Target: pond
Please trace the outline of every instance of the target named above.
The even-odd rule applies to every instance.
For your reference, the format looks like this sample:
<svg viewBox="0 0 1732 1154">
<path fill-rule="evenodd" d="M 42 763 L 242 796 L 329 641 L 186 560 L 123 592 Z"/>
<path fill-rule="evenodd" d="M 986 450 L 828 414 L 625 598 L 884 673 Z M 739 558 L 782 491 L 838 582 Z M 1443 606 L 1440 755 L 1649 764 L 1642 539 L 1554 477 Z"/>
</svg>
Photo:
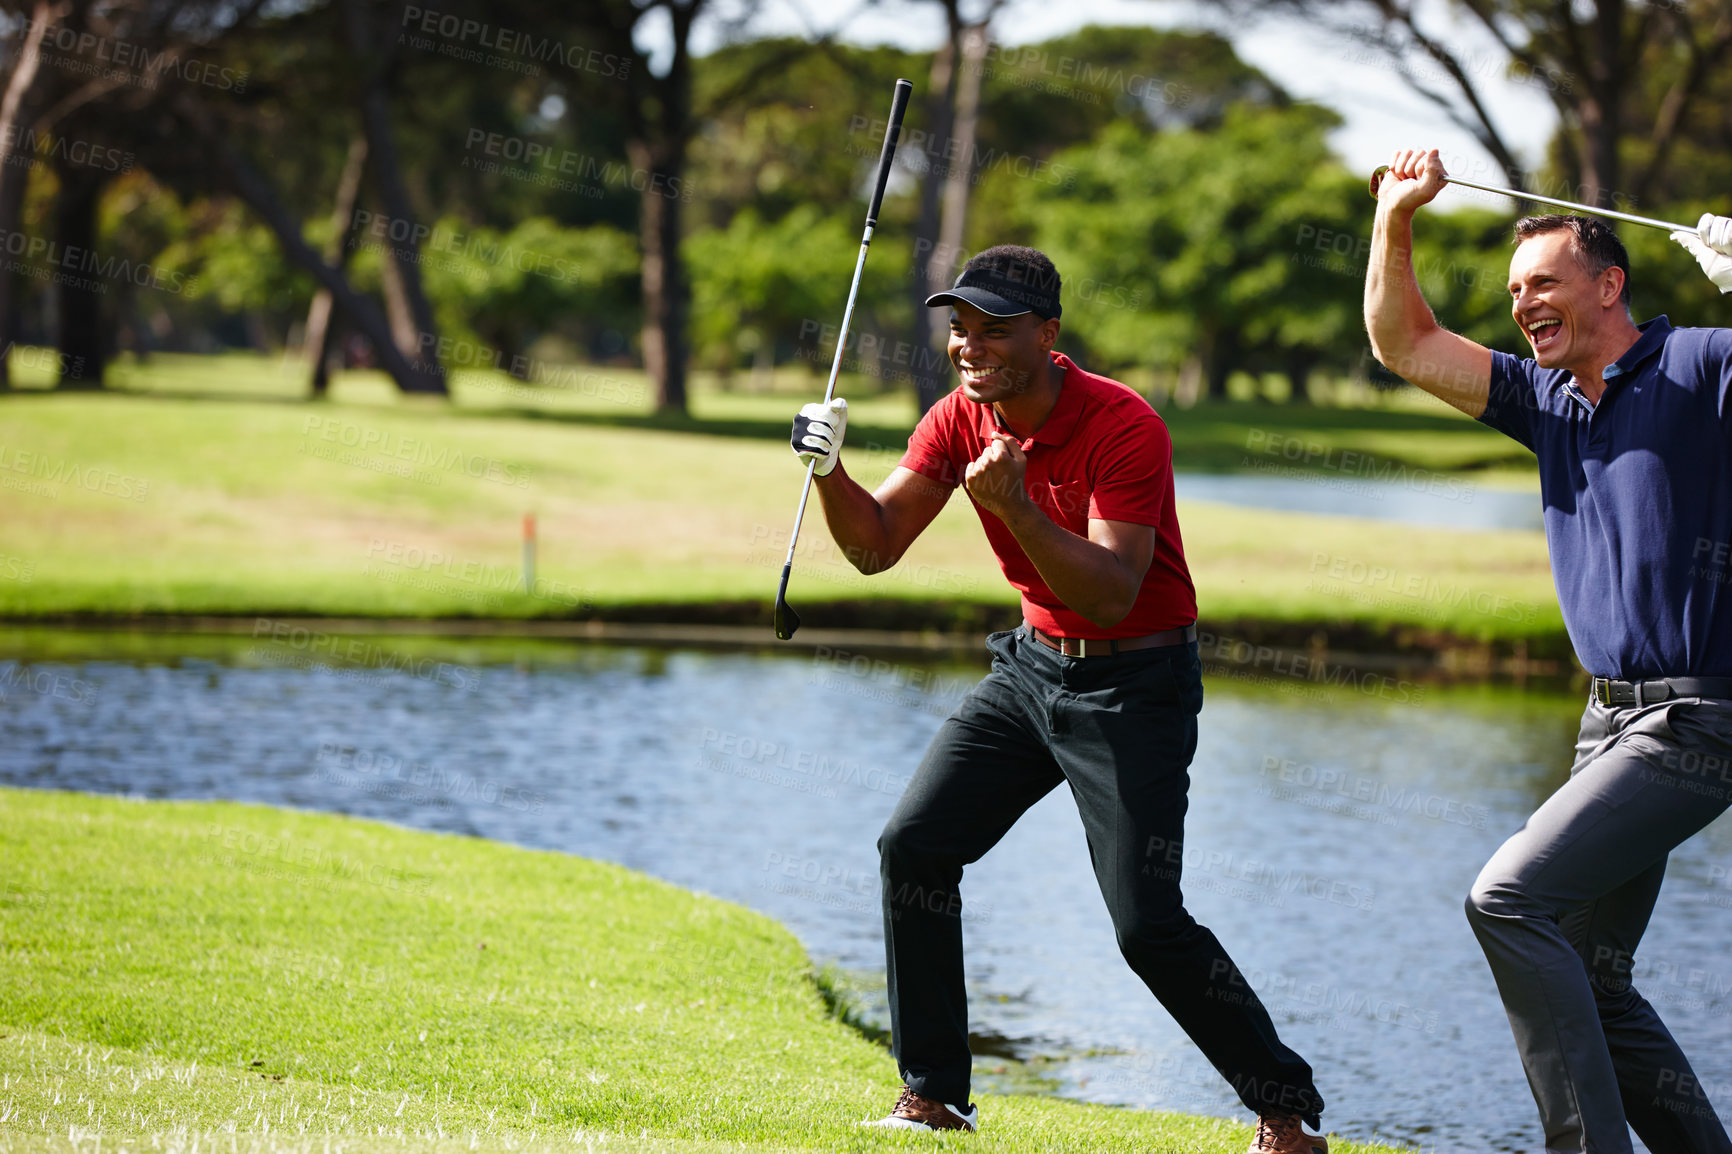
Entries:
<svg viewBox="0 0 1732 1154">
<path fill-rule="evenodd" d="M 1515 529 L 1544 530 L 1543 511 L 1539 492 L 1490 488 L 1455 475 L 1417 469 L 1399 481 L 1345 475 L 1323 476 L 1280 469 L 1254 473 L 1220 474 L 1181 472 L 1175 473 L 1175 496 L 1180 499 L 1303 513 L 1349 516 L 1459 529 Z"/>
<path fill-rule="evenodd" d="M 11 631 L 0 635 L 0 784 L 161 798 L 227 798 L 344 813 L 611 860 L 766 912 L 792 928 L 817 962 L 842 966 L 882 1021 L 882 961 L 874 841 L 933 731 L 982 670 L 978 664 L 796 649 L 745 653 L 544 643 L 363 639 L 358 662 L 339 669 L 291 641 Z M 1218 674 L 1208 680 L 1184 859 L 1187 904 L 1227 945 L 1269 1006 L 1286 1040 L 1311 1061 L 1339 1132 L 1464 1153 L 1536 1149 L 1536 1117 L 1490 974 L 1462 916 L 1462 900 L 1481 863 L 1564 777 L 1580 701 L 1563 689 L 1414 686 L 1368 679 L 1349 689 Z M 1067 791 L 1054 791 L 964 880 L 968 975 L 982 1086 L 1032 1084 L 1091 1101 L 1242 1117 L 1239 1103 L 1121 961 L 1088 862 L 1081 826 Z M 1732 824 L 1722 820 L 1678 851 L 1636 968 L 1638 984 L 1666 1017 L 1724 1112 L 1732 1096 Z"/>
</svg>

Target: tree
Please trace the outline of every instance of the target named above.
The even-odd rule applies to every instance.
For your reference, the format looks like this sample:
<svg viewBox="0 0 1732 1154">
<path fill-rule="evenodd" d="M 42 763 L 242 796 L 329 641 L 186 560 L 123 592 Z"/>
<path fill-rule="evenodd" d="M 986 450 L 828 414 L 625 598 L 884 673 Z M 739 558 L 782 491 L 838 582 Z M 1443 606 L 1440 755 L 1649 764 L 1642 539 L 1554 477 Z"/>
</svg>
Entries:
<svg viewBox="0 0 1732 1154">
<path fill-rule="evenodd" d="M 1146 365 L 1185 369 L 1201 377 L 1211 398 L 1226 398 L 1229 373 L 1274 355 L 1296 378 L 1296 392 L 1312 365 L 1329 358 L 1341 364 L 1358 344 L 1358 301 L 1368 243 L 1363 185 L 1330 155 L 1325 135 L 1339 120 L 1326 110 L 1305 104 L 1279 109 L 1240 105 L 1229 107 L 1219 127 L 1177 129 L 1150 135 L 1129 122 L 1112 123 L 1092 142 L 1054 157 L 1075 173 L 1066 189 L 1027 182 L 1024 215 L 1037 241 L 1067 277 L 1066 329 L 1107 366 Z"/>
<path fill-rule="evenodd" d="M 1732 0 L 1674 0 L 1658 4 L 1627 0 L 1458 0 L 1457 7 L 1470 15 L 1507 56 L 1507 74 L 1544 90 L 1559 114 L 1560 126 L 1552 156 L 1573 200 L 1609 206 L 1641 203 L 1662 186 L 1676 145 L 1732 49 Z M 1500 165 L 1510 186 L 1524 187 L 1528 176 L 1489 109 L 1477 67 L 1428 27 L 1426 13 L 1437 7 L 1417 0 L 1213 0 L 1218 6 L 1244 19 L 1278 13 L 1298 17 L 1332 35 L 1357 38 L 1387 55 L 1409 85 L 1480 142 Z M 1646 78 L 1652 78 L 1658 99 L 1651 122 L 1641 115 Z"/>
</svg>

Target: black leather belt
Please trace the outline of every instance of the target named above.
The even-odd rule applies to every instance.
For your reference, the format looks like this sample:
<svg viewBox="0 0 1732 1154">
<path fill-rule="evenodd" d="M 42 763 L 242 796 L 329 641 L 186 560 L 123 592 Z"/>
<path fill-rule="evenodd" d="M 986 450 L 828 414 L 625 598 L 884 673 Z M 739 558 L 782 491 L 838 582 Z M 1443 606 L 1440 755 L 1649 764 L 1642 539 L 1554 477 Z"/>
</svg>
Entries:
<svg viewBox="0 0 1732 1154">
<path fill-rule="evenodd" d="M 1028 632 L 1046 646 L 1067 656 L 1078 657 L 1103 656 L 1131 651 L 1185 644 L 1196 640 L 1197 632 L 1195 624 L 1147 635 L 1114 640 L 1067 638 L 1048 635 L 1028 624 Z"/>
<path fill-rule="evenodd" d="M 1685 677 L 1652 679 L 1634 682 L 1596 676 L 1592 678 L 1591 698 L 1601 704 L 1607 706 L 1626 704 L 1644 705 L 1681 697 L 1732 699 L 1732 678 L 1721 677 L 1701 678 Z"/>
</svg>

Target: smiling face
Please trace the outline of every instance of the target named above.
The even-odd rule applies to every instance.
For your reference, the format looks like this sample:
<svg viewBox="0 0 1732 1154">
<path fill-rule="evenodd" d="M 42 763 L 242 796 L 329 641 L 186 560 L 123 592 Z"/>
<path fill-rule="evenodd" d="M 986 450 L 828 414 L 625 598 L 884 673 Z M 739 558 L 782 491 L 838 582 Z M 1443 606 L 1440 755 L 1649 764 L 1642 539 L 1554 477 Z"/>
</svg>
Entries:
<svg viewBox="0 0 1732 1154">
<path fill-rule="evenodd" d="M 1537 234 L 1521 242 L 1512 257 L 1509 281 L 1513 317 L 1531 344 L 1537 363 L 1543 368 L 1567 368 L 1595 352 L 1602 327 L 1606 322 L 1627 317 L 1620 298 L 1624 273 L 1613 265 L 1596 277 L 1583 267 L 1571 233 L 1561 230 Z"/>
<path fill-rule="evenodd" d="M 1048 356 L 1056 340 L 1061 323 L 1056 319 L 1044 319 L 1031 312 L 1012 317 L 995 317 L 959 300 L 952 306 L 948 354 L 959 375 L 963 393 L 972 402 L 986 404 L 1012 400 L 1039 383 L 1050 362 Z"/>
</svg>

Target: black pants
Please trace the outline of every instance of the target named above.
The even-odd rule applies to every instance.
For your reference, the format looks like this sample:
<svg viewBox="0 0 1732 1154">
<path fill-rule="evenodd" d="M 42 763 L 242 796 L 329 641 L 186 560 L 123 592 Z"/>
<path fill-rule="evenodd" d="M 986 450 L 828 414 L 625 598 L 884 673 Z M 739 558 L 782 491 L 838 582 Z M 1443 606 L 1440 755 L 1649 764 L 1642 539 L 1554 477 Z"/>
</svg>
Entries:
<svg viewBox="0 0 1732 1154">
<path fill-rule="evenodd" d="M 968 1047 L 959 886 L 964 866 L 981 858 L 1027 809 L 1062 781 L 1068 782 L 1082 817 L 1094 869 L 1126 961 L 1247 1105 L 1258 1113 L 1296 1113 L 1316 1125 L 1323 1106 L 1307 1063 L 1280 1041 L 1268 1014 L 1213 934 L 1184 911 L 1180 885 L 1184 816 L 1202 692 L 1196 644 L 1085 658 L 1064 657 L 1029 637 L 1025 628 L 991 635 L 992 670 L 943 724 L 879 840 L 893 1049 L 905 1084 L 923 1096 L 959 1105 L 968 1102 L 972 1061 Z"/>
</svg>

